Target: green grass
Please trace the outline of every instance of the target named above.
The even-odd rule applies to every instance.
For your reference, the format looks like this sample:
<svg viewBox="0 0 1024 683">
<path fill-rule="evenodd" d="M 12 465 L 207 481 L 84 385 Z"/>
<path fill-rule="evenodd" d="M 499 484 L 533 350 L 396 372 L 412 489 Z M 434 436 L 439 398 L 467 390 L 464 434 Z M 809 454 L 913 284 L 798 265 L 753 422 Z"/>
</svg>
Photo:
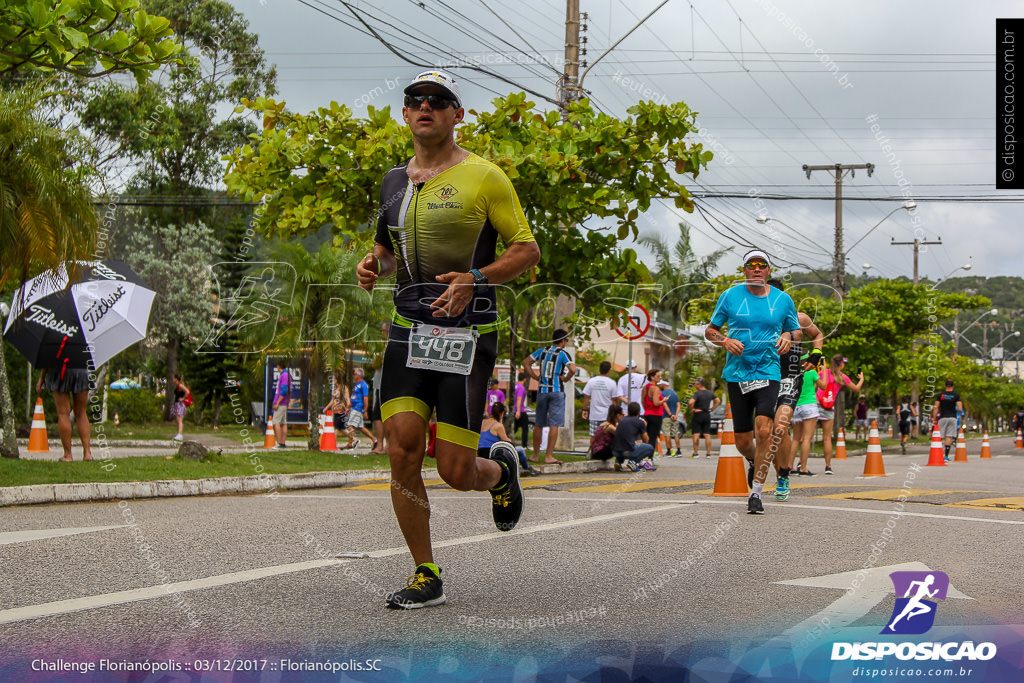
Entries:
<svg viewBox="0 0 1024 683">
<path fill-rule="evenodd" d="M 273 451 L 258 449 L 251 455 L 241 452 L 214 454 L 204 461 L 181 460 L 174 456 L 136 457 L 87 462 L 79 460 L 69 463 L 54 461 L 22 460 L 0 458 L 0 486 L 14 486 L 38 484 L 140 481 L 257 475 L 256 466 L 261 464 L 265 473 L 282 474 L 324 471 L 363 470 L 388 470 L 389 464 L 386 456 L 370 455 L 335 454 L 304 451 Z M 427 457 L 425 467 L 433 467 L 434 461 Z"/>
<path fill-rule="evenodd" d="M 92 424 L 91 431 L 94 437 L 102 431 L 110 441 L 131 440 L 170 440 L 177 432 L 177 425 L 175 421 L 143 424 L 125 422 L 116 427 L 111 420 L 102 425 Z M 216 437 L 243 443 L 242 429 L 247 429 L 247 436 L 262 446 L 264 436 L 259 427 L 244 427 L 231 423 L 223 425 L 216 431 L 207 425 L 199 426 L 185 422 L 184 435 L 188 438 Z M 48 421 L 48 438 L 59 439 L 55 420 L 51 425 Z M 290 434 L 289 438 L 305 443 L 305 435 Z M 73 438 L 77 439 L 77 426 L 73 432 Z"/>
<path fill-rule="evenodd" d="M 41 484 L 146 481 L 172 479 L 198 479 L 203 478 L 257 475 L 256 466 L 261 464 L 267 474 L 284 474 L 325 471 L 370 470 L 390 470 L 387 456 L 312 452 L 304 450 L 284 451 L 265 450 L 258 448 L 251 454 L 236 451 L 210 455 L 205 461 L 180 460 L 177 456 L 134 457 L 88 462 L 77 460 L 71 463 L 66 462 L 0 458 L 0 486 L 15 486 Z M 580 453 L 573 455 L 557 452 L 554 456 L 564 461 L 586 461 L 585 454 Z M 425 457 L 424 468 L 436 467 L 436 459 Z M 94 450 L 95 457 L 100 456 L 100 450 Z"/>
</svg>

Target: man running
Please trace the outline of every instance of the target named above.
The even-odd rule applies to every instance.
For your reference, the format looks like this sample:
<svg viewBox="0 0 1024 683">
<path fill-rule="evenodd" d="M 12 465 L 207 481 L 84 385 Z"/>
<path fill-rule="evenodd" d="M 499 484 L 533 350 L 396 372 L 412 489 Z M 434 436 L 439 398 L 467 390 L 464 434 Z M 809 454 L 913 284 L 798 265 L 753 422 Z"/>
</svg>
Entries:
<svg viewBox="0 0 1024 683">
<path fill-rule="evenodd" d="M 692 458 L 698 457 L 699 443 L 701 436 L 705 439 L 706 458 L 711 458 L 711 412 L 720 405 L 720 399 L 711 391 L 706 388 L 703 379 L 698 377 L 694 380 L 695 392 L 688 402 L 692 417 L 691 422 L 693 449 Z"/>
<path fill-rule="evenodd" d="M 944 440 L 944 455 L 946 462 L 950 459 L 949 455 L 952 444 L 957 435 L 957 415 L 963 411 L 963 407 L 960 395 L 954 389 L 954 382 L 951 378 L 946 380 L 944 391 L 938 395 L 934 403 L 933 411 L 940 433 Z"/>
<path fill-rule="evenodd" d="M 510 443 L 498 442 L 490 449 L 490 458 L 476 457 L 487 380 L 491 376 L 497 349 L 496 296 L 491 286 L 508 282 L 539 262 L 540 253 L 510 180 L 497 166 L 457 146 L 453 130 L 465 115 L 459 86 L 451 75 L 437 70 L 419 74 L 405 90 L 403 118 L 412 131 L 415 157 L 385 174 L 381 187 L 379 216 L 374 249 L 357 267 L 358 284 L 369 292 L 380 278 L 396 274 L 395 313 L 383 362 L 382 410 L 391 466 L 391 498 L 398 522 L 417 569 L 406 586 L 386 599 L 388 609 L 410 609 L 442 604 L 446 599 L 432 550 L 427 496 L 421 473 L 428 419 L 437 411 L 436 459 L 439 476 L 455 490 L 491 492 L 494 523 L 502 531 L 513 529 L 522 514 L 523 500 L 517 454 Z M 494 254 L 499 235 L 507 247 L 495 261 Z"/>
<path fill-rule="evenodd" d="M 756 466 L 752 479 L 752 491 L 748 500 L 748 514 L 764 514 L 761 493 L 771 461 L 769 450 L 781 376 L 779 356 L 787 352 L 800 328 L 795 306 L 789 295 L 766 284 L 771 269 L 768 254 L 755 248 L 745 254 L 743 260 L 744 283 L 731 287 L 720 296 L 711 320 L 705 331 L 705 339 L 728 350 L 723 377 L 727 384 L 728 398 L 731 405 L 737 450 Z M 728 337 L 720 331 L 723 325 L 728 327 Z"/>
<path fill-rule="evenodd" d="M 770 453 L 773 457 L 777 474 L 775 497 L 779 501 L 788 499 L 790 488 L 789 478 L 795 454 L 792 448 L 789 430 L 795 407 L 802 390 L 804 371 L 818 367 L 824 359 L 822 353 L 824 337 L 821 331 L 806 314 L 798 311 L 797 316 L 801 331 L 798 335 L 804 340 L 809 341 L 812 348 L 809 354 L 805 354 L 801 344 L 793 344 L 790 348 L 780 359 L 780 388 L 776 406 L 772 441 Z M 783 281 L 773 278 L 767 281 L 769 286 L 780 291 L 784 289 Z M 752 466 L 748 470 L 748 484 L 752 483 L 753 471 Z"/>
</svg>

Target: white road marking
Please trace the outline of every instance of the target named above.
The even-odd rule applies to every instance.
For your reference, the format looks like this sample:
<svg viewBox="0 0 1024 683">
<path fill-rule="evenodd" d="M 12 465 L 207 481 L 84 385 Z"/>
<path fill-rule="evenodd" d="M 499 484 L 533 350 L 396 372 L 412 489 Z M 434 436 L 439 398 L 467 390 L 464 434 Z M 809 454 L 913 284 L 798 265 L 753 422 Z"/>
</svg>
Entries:
<svg viewBox="0 0 1024 683">
<path fill-rule="evenodd" d="M 285 574 L 346 564 L 352 560 L 321 559 L 230 573 L 193 580 L 111 593 L 14 608 L 0 611 L 0 625 L 9 623 L 134 602 L 168 596 L 176 592 L 184 592 L 247 582 Z M 667 504 L 663 501 L 657 501 L 663 504 L 654 507 L 623 511 L 577 519 L 554 522 L 516 529 L 510 532 L 495 532 L 453 539 L 433 543 L 434 548 L 448 547 L 591 524 L 662 511 L 679 509 L 683 506 L 678 501 Z M 374 559 L 408 553 L 408 548 L 402 546 L 365 553 Z"/>
<path fill-rule="evenodd" d="M 128 525 L 70 528 L 28 530 L 0 533 L 0 545 L 29 542 L 34 541 L 73 535 L 103 531 L 123 528 Z"/>
</svg>

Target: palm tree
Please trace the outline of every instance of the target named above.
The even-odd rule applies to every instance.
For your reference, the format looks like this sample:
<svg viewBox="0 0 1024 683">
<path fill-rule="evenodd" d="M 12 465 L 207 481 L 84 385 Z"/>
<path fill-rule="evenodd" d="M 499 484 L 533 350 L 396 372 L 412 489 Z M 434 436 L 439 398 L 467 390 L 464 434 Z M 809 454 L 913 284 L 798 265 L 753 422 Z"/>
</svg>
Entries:
<svg viewBox="0 0 1024 683">
<path fill-rule="evenodd" d="M 671 245 L 658 234 L 646 233 L 638 238 L 638 243 L 652 251 L 655 259 L 655 268 L 652 275 L 655 284 L 661 286 L 664 293 L 659 302 L 660 311 L 666 315 L 674 332 L 678 322 L 685 322 L 688 304 L 693 300 L 702 297 L 698 286 L 710 281 L 720 259 L 731 249 L 727 248 L 718 249 L 704 257 L 699 256 L 692 247 L 690 227 L 686 222 L 679 222 L 679 238 Z M 669 373 L 674 375 L 674 366 Z"/>
<path fill-rule="evenodd" d="M 307 374 L 310 385 L 308 400 L 311 424 L 316 424 L 314 413 L 323 403 L 321 392 L 330 369 L 344 367 L 351 373 L 351 350 L 370 351 L 367 341 L 379 339 L 380 323 L 385 319 L 384 314 L 390 310 L 390 299 L 385 306 L 371 306 L 371 299 L 355 285 L 355 266 L 366 250 L 347 251 L 328 242 L 315 252 L 308 251 L 301 243 L 275 242 L 268 250 L 268 260 L 289 264 L 294 270 L 293 282 L 285 282 L 279 299 L 289 302 L 279 312 L 275 334 L 269 346 L 276 352 L 288 354 L 308 354 Z M 265 330 L 253 330 L 248 333 L 242 331 L 243 342 L 248 336 L 262 348 L 265 344 Z M 318 430 L 310 429 L 309 450 L 318 449 Z M 382 288 L 374 296 L 375 303 L 387 292 Z"/>
<path fill-rule="evenodd" d="M 99 221 L 85 179 L 86 173 L 77 164 L 77 159 L 84 157 L 80 149 L 81 140 L 47 124 L 34 113 L 43 96 L 32 89 L 0 91 L 0 265 L 0 289 L 9 282 L 24 281 L 38 272 L 67 261 L 91 256 Z M 2 345 L 0 345 L 0 420 L 3 426 L 0 456 L 19 458 L 14 429 L 14 410 L 9 391 Z"/>
</svg>

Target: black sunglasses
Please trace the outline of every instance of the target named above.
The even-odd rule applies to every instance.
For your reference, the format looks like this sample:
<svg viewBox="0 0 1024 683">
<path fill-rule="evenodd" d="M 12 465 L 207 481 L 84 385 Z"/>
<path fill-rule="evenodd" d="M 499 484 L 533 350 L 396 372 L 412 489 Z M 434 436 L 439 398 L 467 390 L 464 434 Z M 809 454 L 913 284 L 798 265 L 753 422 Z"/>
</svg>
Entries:
<svg viewBox="0 0 1024 683">
<path fill-rule="evenodd" d="M 446 109 L 450 106 L 455 106 L 455 101 L 442 95 L 428 94 L 430 95 L 406 95 L 404 101 L 405 107 L 420 107 L 425 100 L 430 105 L 431 109 L 440 110 Z"/>
</svg>

